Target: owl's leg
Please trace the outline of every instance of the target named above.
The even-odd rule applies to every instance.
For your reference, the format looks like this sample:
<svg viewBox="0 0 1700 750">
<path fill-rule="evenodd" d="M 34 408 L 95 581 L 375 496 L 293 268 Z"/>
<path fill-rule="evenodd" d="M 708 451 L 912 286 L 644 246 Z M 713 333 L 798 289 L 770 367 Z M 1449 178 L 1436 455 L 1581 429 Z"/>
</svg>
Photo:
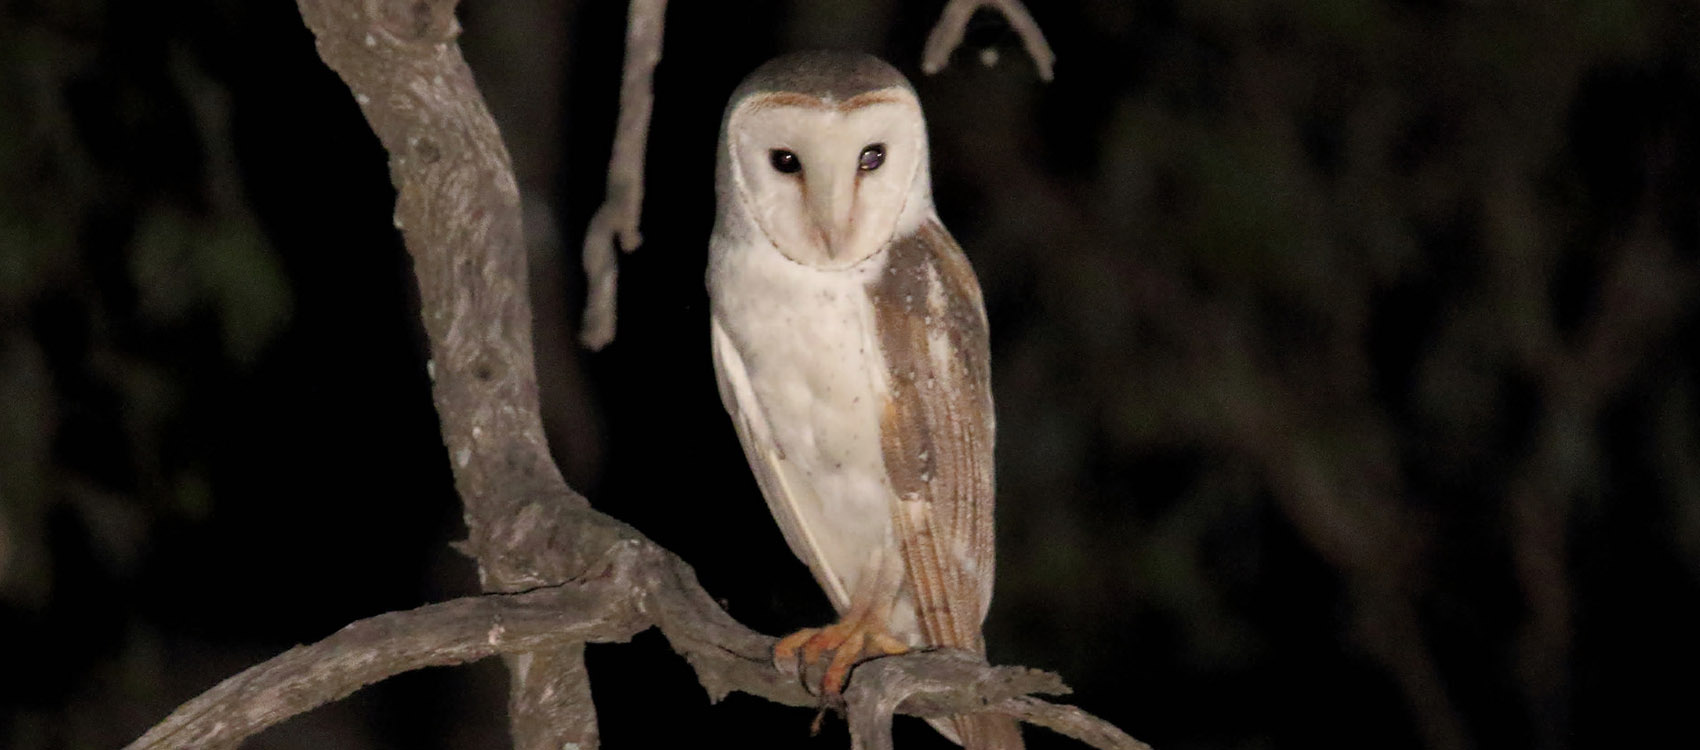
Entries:
<svg viewBox="0 0 1700 750">
<path fill-rule="evenodd" d="M 901 562 L 892 562 L 889 555 L 879 555 L 864 572 L 851 598 L 850 606 L 837 623 L 820 628 L 807 628 L 782 638 L 774 648 L 774 661 L 777 667 L 787 672 L 802 673 L 804 665 L 819 665 L 826 654 L 832 654 L 826 664 L 819 692 L 828 703 L 837 703 L 852 667 L 865 659 L 908 652 L 909 647 L 890 632 L 889 621 L 902 584 Z"/>
</svg>

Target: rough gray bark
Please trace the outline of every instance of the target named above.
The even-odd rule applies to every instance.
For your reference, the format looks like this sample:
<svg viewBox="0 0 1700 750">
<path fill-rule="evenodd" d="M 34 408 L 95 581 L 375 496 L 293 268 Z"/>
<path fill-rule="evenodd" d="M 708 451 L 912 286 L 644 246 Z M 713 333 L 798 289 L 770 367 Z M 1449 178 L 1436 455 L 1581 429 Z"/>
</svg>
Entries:
<svg viewBox="0 0 1700 750">
<path fill-rule="evenodd" d="M 346 82 L 390 156 L 391 177 L 398 193 L 395 221 L 413 258 L 432 359 L 433 394 L 470 534 L 464 548 L 478 560 L 481 585 L 488 591 L 517 591 L 561 583 L 580 571 L 599 550 L 574 516 L 588 512 L 588 503 L 566 485 L 548 452 L 538 406 L 519 194 L 508 154 L 456 44 L 459 29 L 453 0 L 340 2 L 303 0 L 298 4 L 322 58 Z M 558 747 L 568 739 L 590 748 L 597 740 L 587 680 L 558 685 L 557 675 L 582 673 L 582 646 L 568 646 L 511 659 L 510 718 L 517 748 Z"/>
<path fill-rule="evenodd" d="M 641 630 L 623 599 L 580 588 L 550 588 L 526 593 L 465 598 L 357 621 L 318 643 L 298 647 L 229 678 L 181 707 L 128 747 L 133 748 L 227 748 L 281 721 L 343 697 L 364 686 L 402 672 L 425 667 L 460 664 L 498 654 L 523 654 L 578 645 L 587 640 L 603 640 L 601 633 Z"/>
<path fill-rule="evenodd" d="M 554 457 L 570 487 L 591 486 L 603 463 L 598 404 L 588 396 L 588 377 L 572 321 L 583 302 L 576 283 L 578 259 L 565 251 L 565 238 L 555 210 L 562 196 L 555 181 L 561 171 L 564 153 L 562 104 L 567 88 L 567 61 L 576 0 L 507 0 L 462 6 L 461 23 L 476 31 L 461 38 L 461 46 L 511 155 L 521 195 L 533 311 L 533 350 L 538 372 L 547 374 L 539 380 L 543 419 Z"/>
<path fill-rule="evenodd" d="M 362 620 L 317 643 L 296 648 L 230 678 L 186 704 L 128 747 L 134 749 L 229 747 L 282 720 L 343 697 L 368 684 L 411 669 L 464 663 L 499 653 L 517 657 L 509 662 L 523 665 L 529 654 L 551 652 L 589 642 L 622 641 L 653 625 L 693 667 L 712 700 L 737 690 L 793 706 L 818 706 L 819 698 L 804 691 L 801 681 L 774 668 L 770 658 L 775 640 L 741 626 L 727 615 L 699 585 L 689 565 L 628 527 L 608 521 L 590 534 L 610 533 L 622 540 L 605 550 L 601 566 L 563 584 L 518 594 L 496 594 L 460 599 Z M 1109 750 L 1139 750 L 1147 747 L 1105 722 L 1079 710 L 1026 697 L 1030 693 L 1067 693 L 1057 675 L 1018 667 L 992 667 L 966 651 L 915 652 L 868 662 L 855 669 L 845 695 L 854 741 L 861 747 L 890 748 L 890 722 L 894 713 L 928 717 L 992 709 Z"/>
<path fill-rule="evenodd" d="M 1150 746 L 1129 736 L 1117 728 L 1078 709 L 1030 698 L 1027 694 L 1065 694 L 1070 691 L 1055 674 L 1018 667 L 989 667 L 969 653 L 957 651 L 936 651 L 875 660 L 859 666 L 845 694 L 853 747 L 859 750 L 893 750 L 891 724 L 894 711 L 920 716 L 948 716 L 990 709 L 1054 731 L 1103 750 L 1150 750 Z"/>
</svg>

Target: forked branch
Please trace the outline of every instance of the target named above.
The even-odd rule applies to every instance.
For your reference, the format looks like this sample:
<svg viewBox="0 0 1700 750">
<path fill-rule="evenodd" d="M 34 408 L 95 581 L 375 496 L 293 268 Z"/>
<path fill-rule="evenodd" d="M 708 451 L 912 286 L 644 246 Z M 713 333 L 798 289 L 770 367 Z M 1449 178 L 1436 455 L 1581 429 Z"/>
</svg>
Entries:
<svg viewBox="0 0 1700 750">
<path fill-rule="evenodd" d="M 717 700 L 735 689 L 795 707 L 818 704 L 796 679 L 775 669 L 770 661 L 774 640 L 734 622 L 701 588 L 688 564 L 626 526 L 612 525 L 623 540 L 606 548 L 595 572 L 582 579 L 521 594 L 494 594 L 460 599 L 361 620 L 312 645 L 298 647 L 232 677 L 184 705 L 130 746 L 128 750 L 229 747 L 280 721 L 341 698 L 366 685 L 412 669 L 465 663 L 498 654 L 515 655 L 566 649 L 587 642 L 623 641 L 651 626 L 659 627 L 674 649 L 690 662 L 709 695 Z M 925 717 L 991 710 L 1049 728 L 1103 750 L 1147 750 L 1145 746 L 1104 721 L 1072 707 L 1056 705 L 1030 697 L 1032 693 L 1057 694 L 1069 692 L 1056 675 L 1018 667 L 992 667 L 967 652 L 918 652 L 869 662 L 855 669 L 845 696 L 854 741 L 862 748 L 890 748 L 890 723 L 894 713 Z"/>
<path fill-rule="evenodd" d="M 948 65 L 951 56 L 964 40 L 967 26 L 974 13 L 981 7 L 994 8 L 1004 16 L 1022 41 L 1042 80 L 1052 81 L 1055 56 L 1037 23 L 1019 0 L 950 0 L 928 37 L 923 54 L 922 70 L 927 74 L 935 74 Z"/>
</svg>

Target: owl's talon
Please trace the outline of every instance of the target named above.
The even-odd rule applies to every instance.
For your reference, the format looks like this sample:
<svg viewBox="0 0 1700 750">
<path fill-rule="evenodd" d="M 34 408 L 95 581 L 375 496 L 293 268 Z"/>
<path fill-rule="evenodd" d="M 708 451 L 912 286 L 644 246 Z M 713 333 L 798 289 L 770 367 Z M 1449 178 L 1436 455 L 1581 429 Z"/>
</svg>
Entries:
<svg viewBox="0 0 1700 750">
<path fill-rule="evenodd" d="M 863 658 L 863 646 L 869 640 L 865 631 L 853 631 L 845 641 L 835 650 L 822 680 L 822 697 L 827 703 L 836 705 L 841 699 L 843 689 L 847 680 L 850 669 Z"/>
<path fill-rule="evenodd" d="M 791 677 L 801 677 L 803 661 L 799 657 L 799 649 L 807 642 L 817 635 L 822 629 L 818 628 L 806 628 L 790 634 L 780 639 L 774 647 L 773 662 L 775 668 Z"/>
<path fill-rule="evenodd" d="M 823 655 L 837 652 L 844 649 L 846 644 L 857 638 L 859 632 L 857 627 L 840 622 L 819 629 L 803 643 L 801 650 L 801 661 L 806 664 L 814 664 L 820 662 Z"/>
<path fill-rule="evenodd" d="M 839 703 L 850 672 L 859 663 L 871 658 L 906 653 L 909 647 L 891 635 L 864 622 L 843 621 L 821 628 L 807 628 L 781 638 L 775 646 L 773 660 L 776 668 L 787 675 L 802 678 L 809 666 L 825 666 L 819 685 L 805 683 L 811 692 L 821 697 L 824 705 L 835 705 Z M 830 656 L 822 665 L 823 657 Z"/>
</svg>

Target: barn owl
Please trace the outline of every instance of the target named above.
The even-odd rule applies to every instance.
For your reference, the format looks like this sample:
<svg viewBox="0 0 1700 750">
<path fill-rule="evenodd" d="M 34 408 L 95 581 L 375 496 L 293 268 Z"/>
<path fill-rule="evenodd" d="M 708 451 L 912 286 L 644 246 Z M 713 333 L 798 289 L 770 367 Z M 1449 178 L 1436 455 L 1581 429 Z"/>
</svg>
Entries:
<svg viewBox="0 0 1700 750">
<path fill-rule="evenodd" d="M 814 52 L 782 56 L 759 67 L 734 92 L 723 119 L 717 164 L 717 211 L 707 280 L 711 298 L 712 348 L 719 391 L 765 499 L 791 550 L 807 565 L 841 617 L 838 623 L 781 638 L 774 659 L 784 669 L 825 661 L 824 695 L 836 695 L 857 660 L 934 646 L 985 653 L 981 631 L 993 585 L 993 419 L 986 317 L 976 276 L 960 248 L 940 222 L 932 201 L 925 125 L 917 97 L 902 74 L 876 58 L 859 54 Z M 980 714 L 933 721 L 934 727 L 969 750 L 1009 750 L 1023 747 L 1018 726 L 1008 717 Z"/>
</svg>

